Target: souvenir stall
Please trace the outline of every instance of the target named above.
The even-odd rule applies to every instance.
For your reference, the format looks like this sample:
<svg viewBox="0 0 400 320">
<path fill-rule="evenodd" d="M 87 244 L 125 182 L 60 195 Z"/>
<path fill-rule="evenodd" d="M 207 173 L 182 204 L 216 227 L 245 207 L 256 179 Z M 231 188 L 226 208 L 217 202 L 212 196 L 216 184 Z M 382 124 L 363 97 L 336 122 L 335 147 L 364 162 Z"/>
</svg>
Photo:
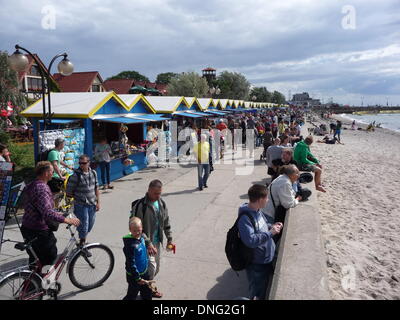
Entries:
<svg viewBox="0 0 400 320">
<path fill-rule="evenodd" d="M 100 178 L 100 169 L 96 164 L 96 160 L 93 156 L 96 145 L 102 138 L 106 138 L 113 151 L 111 163 L 110 177 L 112 181 L 138 170 L 147 167 L 146 152 L 146 136 L 148 123 L 161 123 L 165 118 L 160 114 L 156 115 L 154 111 L 142 95 L 128 95 L 122 98 L 113 92 L 90 92 L 86 93 L 52 93 L 52 109 L 53 114 L 52 125 L 45 134 L 41 134 L 39 119 L 43 116 L 40 100 L 25 110 L 22 114 L 26 117 L 32 118 L 35 135 L 35 150 L 36 160 L 42 144 L 47 148 L 54 147 L 54 141 L 59 135 L 66 140 L 65 157 L 67 163 L 74 162 L 74 169 L 78 167 L 77 158 L 82 154 L 87 154 L 92 160 L 93 167 L 97 172 Z M 60 128 L 54 129 L 53 126 L 59 125 L 63 121 L 78 124 L 79 128 Z"/>
</svg>

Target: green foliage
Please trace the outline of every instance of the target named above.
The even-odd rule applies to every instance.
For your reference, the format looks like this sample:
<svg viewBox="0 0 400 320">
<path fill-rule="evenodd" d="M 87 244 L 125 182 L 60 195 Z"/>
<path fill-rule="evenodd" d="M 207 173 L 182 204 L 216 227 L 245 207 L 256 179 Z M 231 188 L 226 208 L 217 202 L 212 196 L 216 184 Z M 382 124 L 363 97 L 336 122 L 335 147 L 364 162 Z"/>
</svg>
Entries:
<svg viewBox="0 0 400 320">
<path fill-rule="evenodd" d="M 219 98 L 233 99 L 238 100 L 248 100 L 249 97 L 250 83 L 245 76 L 239 73 L 233 72 L 223 71 L 217 78 L 216 82 L 221 91 Z"/>
<path fill-rule="evenodd" d="M 17 73 L 9 67 L 8 62 L 8 53 L 6 52 L 0 51 L 0 110 L 6 108 L 9 100 L 15 108 L 13 109 L 17 114 L 21 111 L 26 108 L 26 101 L 24 97 L 20 92 L 18 88 L 18 84 Z"/>
<path fill-rule="evenodd" d="M 12 143 L 7 146 L 11 154 L 11 161 L 16 164 L 15 170 L 13 176 L 13 185 L 17 184 L 23 181 L 29 182 L 34 179 L 34 169 L 35 165 L 34 160 L 34 147 L 33 143 L 29 144 L 18 144 Z"/>
<path fill-rule="evenodd" d="M 5 145 L 9 145 L 9 144 L 11 140 L 10 135 L 6 132 L 5 131 L 0 129 L 0 143 Z"/>
<path fill-rule="evenodd" d="M 271 102 L 272 100 L 272 93 L 268 91 L 266 87 L 253 87 L 251 91 L 250 96 L 251 101 L 260 102 Z M 254 101 L 253 98 L 255 95 L 256 99 Z"/>
<path fill-rule="evenodd" d="M 107 79 L 107 80 L 114 79 L 131 79 L 135 80 L 140 81 L 150 82 L 149 78 L 148 78 L 145 76 L 136 71 L 123 71 L 118 74 Z"/>
<path fill-rule="evenodd" d="M 178 74 L 172 72 L 168 72 L 166 73 L 162 73 L 158 74 L 155 82 L 158 84 L 169 84 L 172 78 L 174 78 L 178 76 Z"/>
<path fill-rule="evenodd" d="M 206 79 L 201 77 L 200 75 L 195 72 L 186 72 L 188 73 L 183 73 L 174 78 L 172 78 L 168 86 L 168 94 L 171 96 L 190 96 L 197 97 L 201 98 L 206 96 L 209 89 Z"/>
<path fill-rule="evenodd" d="M 284 104 L 286 100 L 284 95 L 281 93 L 277 91 L 274 91 L 272 95 L 272 101 L 270 102 L 274 103 L 279 104 Z"/>
<path fill-rule="evenodd" d="M 11 143 L 7 146 L 11 154 L 11 160 L 18 166 L 16 167 L 25 168 L 33 168 L 35 164 L 34 163 L 34 145 L 32 144 L 19 144 Z"/>
</svg>

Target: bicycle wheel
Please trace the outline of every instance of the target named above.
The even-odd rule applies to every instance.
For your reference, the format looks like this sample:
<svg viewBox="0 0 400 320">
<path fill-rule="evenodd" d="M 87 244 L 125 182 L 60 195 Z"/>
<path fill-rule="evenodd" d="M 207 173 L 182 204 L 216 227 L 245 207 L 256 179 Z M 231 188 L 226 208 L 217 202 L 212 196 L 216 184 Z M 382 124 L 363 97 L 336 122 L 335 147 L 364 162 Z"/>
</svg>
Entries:
<svg viewBox="0 0 400 320">
<path fill-rule="evenodd" d="M 31 272 L 26 271 L 14 274 L 4 279 L 0 283 L 0 300 L 42 300 L 43 296 L 43 292 L 40 281 L 36 278 L 31 276 Z"/>
<path fill-rule="evenodd" d="M 114 267 L 114 257 L 112 251 L 107 246 L 100 244 L 85 246 L 83 251 L 81 251 L 72 258 L 68 271 L 71 282 L 79 289 L 87 290 L 95 288 L 103 284 L 108 279 L 112 272 Z"/>
</svg>

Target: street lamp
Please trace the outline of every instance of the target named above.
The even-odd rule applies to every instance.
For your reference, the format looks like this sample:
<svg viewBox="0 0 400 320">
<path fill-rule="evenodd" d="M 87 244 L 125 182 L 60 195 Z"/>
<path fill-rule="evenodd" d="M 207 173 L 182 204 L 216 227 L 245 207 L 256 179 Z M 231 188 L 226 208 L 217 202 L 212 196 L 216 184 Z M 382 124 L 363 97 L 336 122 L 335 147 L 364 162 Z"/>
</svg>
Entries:
<svg viewBox="0 0 400 320">
<path fill-rule="evenodd" d="M 44 131 L 46 128 L 47 124 L 51 124 L 51 115 L 50 92 L 50 70 L 53 63 L 57 58 L 62 56 L 65 58 L 58 64 L 58 71 L 63 75 L 67 76 L 72 74 L 74 68 L 72 63 L 67 59 L 67 54 L 65 53 L 56 55 L 52 60 L 49 66 L 48 71 L 44 70 L 42 66 L 34 55 L 28 50 L 18 45 L 15 45 L 16 50 L 8 59 L 10 67 L 17 72 L 21 72 L 26 70 L 28 66 L 29 61 L 25 54 L 21 53 L 20 49 L 21 50 L 29 54 L 29 56 L 36 62 L 41 77 L 42 85 L 42 99 L 43 109 Z M 46 90 L 46 86 L 48 91 L 48 98 L 49 110 L 48 114 L 46 113 L 45 98 Z"/>
<path fill-rule="evenodd" d="M 50 125 L 51 121 L 51 113 L 50 84 L 50 80 L 51 68 L 55 60 L 60 57 L 64 57 L 63 58 L 59 63 L 57 67 L 59 73 L 63 75 L 64 76 L 68 76 L 72 74 L 74 70 L 74 65 L 67 59 L 68 55 L 66 53 L 62 53 L 55 56 L 51 61 L 48 68 L 48 77 L 49 75 L 47 82 L 48 96 L 49 122 Z"/>
</svg>

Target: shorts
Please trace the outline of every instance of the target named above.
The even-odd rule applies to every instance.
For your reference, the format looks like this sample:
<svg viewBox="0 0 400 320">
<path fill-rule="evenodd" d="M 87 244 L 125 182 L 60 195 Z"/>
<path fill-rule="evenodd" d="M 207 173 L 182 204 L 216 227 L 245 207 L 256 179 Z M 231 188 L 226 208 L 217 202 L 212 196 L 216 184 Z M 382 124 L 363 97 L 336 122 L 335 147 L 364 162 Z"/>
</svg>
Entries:
<svg viewBox="0 0 400 320">
<path fill-rule="evenodd" d="M 298 167 L 300 171 L 313 172 L 315 172 L 316 168 L 316 165 L 306 164 L 301 164 L 303 165 L 299 165 Z"/>
</svg>

